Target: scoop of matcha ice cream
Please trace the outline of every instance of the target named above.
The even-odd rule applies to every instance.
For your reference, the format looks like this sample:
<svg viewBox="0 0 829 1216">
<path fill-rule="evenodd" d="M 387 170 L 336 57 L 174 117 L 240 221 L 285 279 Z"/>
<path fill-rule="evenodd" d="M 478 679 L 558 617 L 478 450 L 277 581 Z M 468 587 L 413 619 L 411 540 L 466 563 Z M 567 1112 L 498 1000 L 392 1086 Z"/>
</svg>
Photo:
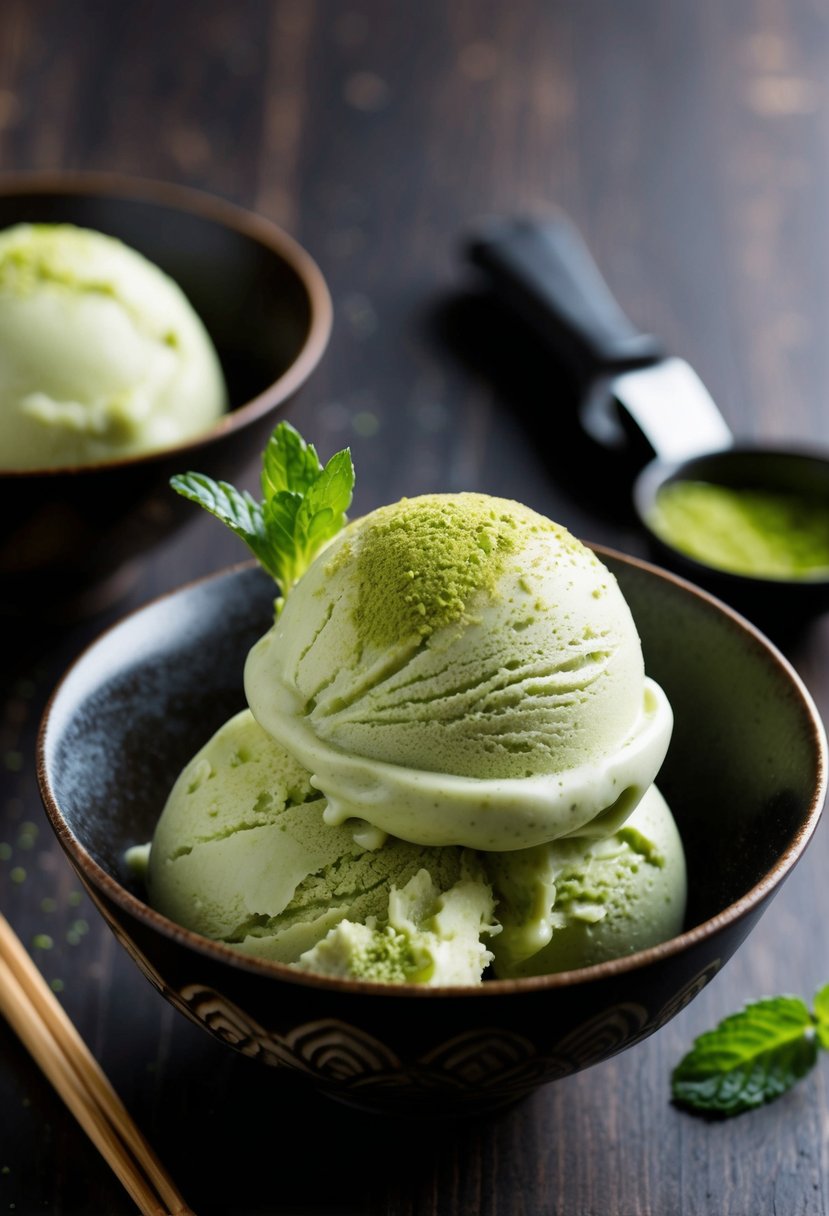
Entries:
<svg viewBox="0 0 829 1216">
<path fill-rule="evenodd" d="M 624 825 L 606 838 L 590 840 L 560 840 L 521 852 L 485 855 L 485 869 L 493 884 L 501 933 L 493 940 L 494 974 L 499 978 L 539 975 L 583 967 L 633 953 L 671 938 L 681 931 L 686 906 L 687 880 L 683 847 L 673 816 L 658 789 L 652 785 Z"/>
<path fill-rule="evenodd" d="M 153 836 L 146 879 L 151 904 L 176 923 L 251 955 L 321 973 L 371 981 L 433 984 L 478 984 L 491 963 L 497 979 L 542 974 L 588 965 L 627 954 L 671 937 L 682 928 L 686 890 L 685 862 L 677 829 L 662 796 L 652 786 L 623 827 L 603 839 L 558 841 L 522 851 L 488 854 L 451 846 L 428 848 L 389 838 L 377 850 L 363 847 L 348 828 L 323 823 L 324 801 L 310 784 L 309 774 L 261 729 L 247 709 L 226 722 L 184 768 L 170 794 Z"/>
<path fill-rule="evenodd" d="M 244 679 L 250 708 L 229 721 L 184 769 L 169 797 L 152 844 L 148 877 L 151 902 L 171 919 L 243 951 L 326 974 L 383 982 L 477 983 L 491 962 L 496 977 L 542 974 L 616 957 L 670 937 L 682 927 L 686 890 L 684 854 L 670 811 L 653 784 L 669 742 L 673 718 L 663 691 L 646 677 L 636 626 L 614 578 L 592 552 L 563 529 L 519 504 L 476 493 L 406 499 L 349 524 L 293 586 L 275 625 L 249 652 Z"/>
<path fill-rule="evenodd" d="M 330 827 L 323 822 L 324 799 L 311 787 L 308 773 L 261 729 L 246 709 L 224 724 L 182 771 L 170 794 L 153 837 L 146 877 L 150 903 L 176 923 L 249 954 L 293 964 L 344 920 L 383 927 L 389 923 L 389 897 L 393 888 L 402 889 L 422 871 L 432 885 L 434 899 L 463 883 L 463 890 L 477 889 L 479 902 L 491 908 L 492 896 L 478 859 L 471 852 L 457 848 L 428 849 L 402 841 L 388 840 L 380 850 L 365 849 L 346 827 Z M 434 971 L 427 957 L 438 941 L 440 931 L 425 948 L 410 952 L 414 967 L 427 981 Z M 475 949 L 477 976 L 464 964 L 468 983 L 478 980 L 490 957 L 483 947 Z M 476 943 L 481 925 L 478 916 L 474 932 Z M 385 974 L 378 957 L 378 978 Z M 471 951 L 458 939 L 463 954 Z M 398 953 L 398 969 L 406 965 Z M 450 965 L 444 957 L 441 973 Z"/>
<path fill-rule="evenodd" d="M 313 783 L 327 798 L 325 821 L 333 825 L 355 817 L 397 837 L 429 845 L 457 844 L 488 850 L 518 850 L 568 835 L 608 834 L 625 819 L 653 781 L 668 748 L 672 714 L 662 691 L 646 677 L 636 626 L 615 579 L 593 552 L 560 526 L 515 502 L 467 492 L 405 499 L 352 522 L 324 551 L 292 590 L 274 627 L 249 653 L 244 677 L 249 706 L 264 728 L 313 774 Z"/>
<path fill-rule="evenodd" d="M 81 465 L 144 452 L 179 443 L 209 428 L 227 407 L 226 390 L 217 354 L 203 325 L 178 285 L 139 253 L 111 236 L 70 225 L 19 224 L 0 232 L 0 467 L 20 469 Z"/>
</svg>

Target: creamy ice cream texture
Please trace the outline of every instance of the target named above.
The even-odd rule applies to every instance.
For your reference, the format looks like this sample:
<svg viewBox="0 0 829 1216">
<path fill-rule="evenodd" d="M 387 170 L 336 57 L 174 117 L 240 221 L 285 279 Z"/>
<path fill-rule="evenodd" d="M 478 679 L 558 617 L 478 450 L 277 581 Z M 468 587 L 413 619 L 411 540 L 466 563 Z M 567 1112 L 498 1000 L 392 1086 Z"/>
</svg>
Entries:
<svg viewBox="0 0 829 1216">
<path fill-rule="evenodd" d="M 250 708 L 227 723 L 184 770 L 170 796 L 153 840 L 148 877 L 150 901 L 171 919 L 239 950 L 306 969 L 354 978 L 439 984 L 477 983 L 489 966 L 498 978 L 581 967 L 655 944 L 681 929 L 687 880 L 682 845 L 670 811 L 653 783 L 669 742 L 673 715 L 661 689 L 646 677 L 635 624 L 613 576 L 594 554 L 563 529 L 519 504 L 472 493 L 406 499 L 350 524 L 317 559 L 291 592 L 274 627 L 250 652 L 244 677 Z"/>
<path fill-rule="evenodd" d="M 249 706 L 264 728 L 311 771 L 313 784 L 327 797 L 326 823 L 362 820 L 375 830 L 427 845 L 460 844 L 486 850 L 522 849 L 560 837 L 608 833 L 625 820 L 658 773 L 673 729 L 671 709 L 661 689 L 645 676 L 637 629 L 617 583 L 593 552 L 556 524 L 517 503 L 478 494 L 421 496 L 384 507 L 349 525 L 318 558 L 291 593 L 275 625 L 250 652 L 244 675 Z"/>
<path fill-rule="evenodd" d="M 389 841 L 378 851 L 364 848 L 346 827 L 330 827 L 323 822 L 324 801 L 309 783 L 309 774 L 257 724 L 247 709 L 225 724 L 183 770 L 171 793 L 153 838 L 146 880 L 152 905 L 179 924 L 254 956 L 295 964 L 344 921 L 389 925 L 389 895 L 411 884 L 409 914 L 418 917 L 418 926 L 377 933 L 378 941 L 363 950 L 363 970 L 370 966 L 375 978 L 441 982 L 477 982 L 491 956 L 479 940 L 494 905 L 479 860 L 472 851 L 454 847 L 432 849 L 402 841 Z M 450 940 L 436 931 L 427 937 L 425 905 L 448 893 L 451 903 L 463 905 L 458 931 Z"/>
<path fill-rule="evenodd" d="M 684 854 L 672 816 L 654 787 L 618 831 L 602 839 L 560 841 L 522 851 L 485 854 L 457 846 L 425 847 L 390 838 L 378 850 L 362 847 L 348 828 L 323 823 L 324 801 L 310 784 L 308 773 L 243 710 L 223 725 L 182 771 L 168 799 L 151 846 L 147 883 L 152 905 L 175 922 L 246 954 L 328 974 L 376 981 L 435 984 L 478 984 L 490 963 L 498 977 L 540 974 L 603 961 L 664 940 L 682 927 L 686 885 Z"/>
<path fill-rule="evenodd" d="M 652 786 L 620 829 L 603 838 L 558 840 L 520 853 L 487 854 L 487 872 L 498 895 L 497 914 L 504 931 L 492 942 L 496 971 L 501 978 L 540 975 L 583 967 L 629 954 L 668 939 L 681 930 L 687 894 L 687 879 L 683 846 L 673 817 L 657 786 Z"/>
<path fill-rule="evenodd" d="M 139 253 L 113 237 L 71 225 L 19 224 L 0 232 L 0 468 L 37 468 L 88 464 L 177 444 L 209 428 L 227 407 L 226 390 L 217 354 L 202 322 L 177 284 Z"/>
</svg>

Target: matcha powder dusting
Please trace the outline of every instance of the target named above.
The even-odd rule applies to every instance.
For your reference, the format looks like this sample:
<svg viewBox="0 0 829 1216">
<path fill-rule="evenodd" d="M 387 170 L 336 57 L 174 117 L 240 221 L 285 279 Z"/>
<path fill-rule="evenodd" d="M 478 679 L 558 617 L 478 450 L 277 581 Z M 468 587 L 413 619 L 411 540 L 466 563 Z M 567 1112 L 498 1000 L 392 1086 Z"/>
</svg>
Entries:
<svg viewBox="0 0 829 1216">
<path fill-rule="evenodd" d="M 517 506 L 508 512 L 493 506 L 493 500 L 471 493 L 453 496 L 438 495 L 406 500 L 375 512 L 371 526 L 362 533 L 357 557 L 359 585 L 368 592 L 360 595 L 355 612 L 356 631 L 366 641 L 382 648 L 412 634 L 424 637 L 467 616 L 475 593 L 482 591 L 493 597 L 506 563 L 523 547 L 523 534 L 544 527 L 566 538 L 564 530 Z"/>
<path fill-rule="evenodd" d="M 564 528 L 513 501 L 472 493 L 416 496 L 356 519 L 295 585 L 274 628 L 248 653 L 245 680 L 250 707 L 267 731 L 301 756 L 330 801 L 347 798 L 322 776 L 323 768 L 352 764 L 354 756 L 408 769 L 496 780 L 557 773 L 619 746 L 642 718 L 643 659 L 635 624 L 616 581 L 594 553 Z"/>
</svg>

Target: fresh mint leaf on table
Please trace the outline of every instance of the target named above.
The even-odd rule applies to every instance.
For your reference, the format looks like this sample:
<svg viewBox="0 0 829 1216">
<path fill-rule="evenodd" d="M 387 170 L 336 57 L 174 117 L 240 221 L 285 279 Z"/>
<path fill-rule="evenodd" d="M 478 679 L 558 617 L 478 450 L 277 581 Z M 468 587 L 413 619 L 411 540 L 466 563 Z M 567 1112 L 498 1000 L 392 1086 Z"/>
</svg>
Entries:
<svg viewBox="0 0 829 1216">
<path fill-rule="evenodd" d="M 769 1102 L 786 1092 L 815 1066 L 820 1048 L 829 1048 L 829 984 L 816 993 L 812 1012 L 802 999 L 792 996 L 780 996 L 761 999 L 748 1005 L 696 1039 L 691 1049 L 673 1071 L 671 1079 L 672 1097 L 677 1104 L 695 1113 L 711 1116 L 730 1117 Z"/>
<path fill-rule="evenodd" d="M 277 425 L 264 450 L 260 482 L 263 498 L 259 503 L 246 491 L 240 491 L 228 483 L 194 472 L 174 476 L 169 483 L 176 492 L 199 505 L 220 520 L 242 539 L 260 563 L 279 585 L 281 595 L 275 604 L 278 615 L 285 597 L 324 546 L 343 527 L 352 498 L 355 476 L 349 448 L 338 452 L 323 467 L 312 444 L 308 444 L 290 424 L 284 421 Z"/>
</svg>

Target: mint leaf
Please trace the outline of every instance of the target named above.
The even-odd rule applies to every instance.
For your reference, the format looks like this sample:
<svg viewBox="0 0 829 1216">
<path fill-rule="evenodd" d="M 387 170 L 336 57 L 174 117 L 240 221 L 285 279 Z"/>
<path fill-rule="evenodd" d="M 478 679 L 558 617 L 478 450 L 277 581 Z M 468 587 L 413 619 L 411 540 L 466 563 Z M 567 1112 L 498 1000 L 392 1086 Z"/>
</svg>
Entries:
<svg viewBox="0 0 829 1216">
<path fill-rule="evenodd" d="M 814 1007 L 813 1011 L 816 1024 L 816 1031 L 821 1047 L 829 1050 L 829 984 L 818 991 L 814 999 Z"/>
<path fill-rule="evenodd" d="M 265 500 L 283 490 L 302 494 L 308 490 L 323 470 L 313 444 L 306 443 L 297 431 L 287 423 L 281 423 L 275 429 L 268 441 L 262 459 L 261 489 Z"/>
<path fill-rule="evenodd" d="M 242 539 L 260 563 L 279 585 L 281 593 L 276 606 L 279 613 L 285 597 L 324 546 L 344 525 L 353 494 L 354 472 L 349 449 L 336 453 L 323 467 L 315 451 L 289 423 L 282 421 L 274 430 L 263 453 L 261 479 L 262 501 L 258 502 L 246 491 L 239 491 L 229 484 L 198 473 L 179 474 L 171 478 L 170 485 L 178 493 L 199 505 L 220 520 Z"/>
<path fill-rule="evenodd" d="M 769 1102 L 787 1091 L 815 1065 L 819 1047 L 814 1020 L 806 1004 L 799 997 L 779 996 L 757 1001 L 725 1019 L 714 1029 L 696 1039 L 691 1050 L 674 1069 L 671 1080 L 672 1097 L 676 1103 L 697 1112 L 728 1117 Z M 821 997 L 829 1006 L 829 993 L 824 989 Z"/>
<path fill-rule="evenodd" d="M 288 488 L 272 491 L 263 502 L 264 527 L 272 548 L 272 572 L 286 594 L 310 564 L 316 554 L 343 526 L 351 500 L 354 477 L 349 451 L 345 450 L 332 457 L 325 468 L 320 468 L 313 481 L 308 482 L 304 492 Z M 300 484 L 295 479 L 291 484 Z"/>
<path fill-rule="evenodd" d="M 197 473 L 188 473 L 172 477 L 170 483 L 178 493 L 196 503 L 220 520 L 240 537 L 260 560 L 266 561 L 268 548 L 263 519 L 262 507 L 245 491 L 239 491 L 231 485 Z"/>
</svg>

